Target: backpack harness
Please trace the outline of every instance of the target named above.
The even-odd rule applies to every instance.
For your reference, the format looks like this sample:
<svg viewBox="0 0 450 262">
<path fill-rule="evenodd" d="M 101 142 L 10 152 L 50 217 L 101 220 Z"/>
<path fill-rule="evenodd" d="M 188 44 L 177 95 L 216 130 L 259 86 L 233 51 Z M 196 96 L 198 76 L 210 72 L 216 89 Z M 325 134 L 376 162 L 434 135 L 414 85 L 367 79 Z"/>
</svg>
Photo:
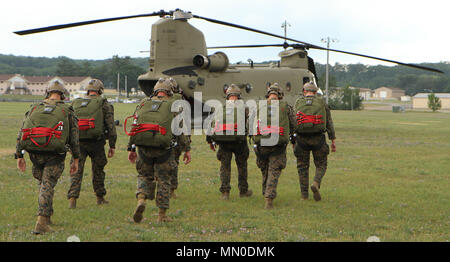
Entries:
<svg viewBox="0 0 450 262">
<path fill-rule="evenodd" d="M 63 126 L 63 122 L 61 120 L 55 127 L 51 128 L 43 127 L 39 127 L 22 129 L 23 135 L 22 140 L 25 140 L 29 138 L 35 145 L 39 147 L 43 147 L 47 146 L 50 142 L 53 136 L 54 136 L 59 139 L 60 137 L 61 139 L 62 131 L 61 131 L 56 130 L 61 126 Z M 43 145 L 39 145 L 34 139 L 39 137 L 49 137 L 48 141 L 44 144 Z"/>
<path fill-rule="evenodd" d="M 86 130 L 95 128 L 95 118 L 92 118 L 88 119 L 79 119 L 78 123 L 79 129 L 80 130 Z"/>
<path fill-rule="evenodd" d="M 296 114 L 297 123 L 298 125 L 306 123 L 310 123 L 315 124 L 315 125 L 324 123 L 323 119 L 321 118 L 324 116 L 320 115 L 307 115 L 304 113 L 300 111 Z"/>
<path fill-rule="evenodd" d="M 164 136 L 167 132 L 166 128 L 156 124 L 149 124 L 141 123 L 143 124 L 138 124 L 132 123 L 132 128 L 129 133 L 126 129 L 127 120 L 132 117 L 135 121 L 137 119 L 136 115 L 132 115 L 132 116 L 127 117 L 124 122 L 124 129 L 125 133 L 129 136 L 135 136 L 136 134 L 148 131 L 155 131 L 160 133 Z"/>
<path fill-rule="evenodd" d="M 269 126 L 262 126 L 264 127 L 260 128 L 260 122 L 258 119 L 257 126 L 257 135 L 265 135 L 275 133 L 279 133 L 280 136 L 283 136 L 284 134 L 284 129 L 283 127 L 275 126 L 267 125 Z"/>
</svg>

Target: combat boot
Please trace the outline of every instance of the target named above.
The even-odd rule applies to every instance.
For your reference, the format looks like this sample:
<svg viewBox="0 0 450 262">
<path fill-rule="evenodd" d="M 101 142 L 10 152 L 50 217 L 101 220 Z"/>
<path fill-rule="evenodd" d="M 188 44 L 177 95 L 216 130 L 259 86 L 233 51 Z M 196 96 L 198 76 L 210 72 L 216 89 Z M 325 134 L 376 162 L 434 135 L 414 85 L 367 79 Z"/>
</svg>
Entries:
<svg viewBox="0 0 450 262">
<path fill-rule="evenodd" d="M 312 186 L 311 184 L 311 189 L 313 193 L 313 196 L 315 201 L 319 201 L 321 200 L 321 196 L 319 190 L 320 186 L 318 182 L 314 181 L 313 182 Z"/>
<path fill-rule="evenodd" d="M 142 221 L 143 215 L 144 210 L 145 212 L 145 204 L 146 206 L 145 199 L 145 195 L 143 194 L 138 194 L 137 198 L 138 200 L 136 209 L 134 213 L 133 218 L 134 222 L 138 223 Z"/>
<path fill-rule="evenodd" d="M 224 200 L 228 200 L 229 198 L 229 192 L 222 192 L 222 199 Z"/>
<path fill-rule="evenodd" d="M 38 216 L 37 222 L 36 223 L 35 228 L 32 232 L 32 234 L 43 234 L 52 231 L 50 227 L 48 226 L 49 218 L 49 217 L 42 216 Z"/>
<path fill-rule="evenodd" d="M 250 190 L 248 190 L 244 193 L 240 193 L 240 197 L 250 197 L 252 194 L 253 193 L 252 190 L 248 189 Z"/>
<path fill-rule="evenodd" d="M 157 221 L 158 223 L 165 222 L 171 222 L 172 220 L 171 218 L 166 215 L 166 209 L 162 208 L 161 209 L 160 207 Z"/>
<path fill-rule="evenodd" d="M 97 205 L 107 204 L 110 202 L 106 200 L 105 200 L 103 196 L 97 196 Z"/>
<path fill-rule="evenodd" d="M 265 198 L 265 209 L 273 209 L 273 199 L 271 198 Z"/>
<path fill-rule="evenodd" d="M 69 198 L 69 207 L 67 208 L 71 209 L 75 209 L 76 207 L 76 203 L 77 199 L 72 197 L 73 198 Z"/>
<path fill-rule="evenodd" d="M 176 199 L 175 189 L 171 189 L 170 192 L 170 198 Z"/>
</svg>

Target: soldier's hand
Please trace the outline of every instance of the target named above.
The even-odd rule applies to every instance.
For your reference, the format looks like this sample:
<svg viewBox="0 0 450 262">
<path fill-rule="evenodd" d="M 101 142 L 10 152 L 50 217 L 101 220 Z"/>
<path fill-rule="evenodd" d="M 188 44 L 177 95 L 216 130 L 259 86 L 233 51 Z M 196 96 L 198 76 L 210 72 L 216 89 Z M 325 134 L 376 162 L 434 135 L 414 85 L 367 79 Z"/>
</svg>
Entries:
<svg viewBox="0 0 450 262">
<path fill-rule="evenodd" d="M 129 151 L 128 155 L 128 159 L 130 162 L 130 163 L 134 164 L 136 162 L 137 156 L 136 152 L 130 151 Z"/>
<path fill-rule="evenodd" d="M 70 166 L 70 174 L 72 174 L 72 175 L 77 173 L 78 169 L 78 167 L 79 159 L 77 158 L 78 159 L 74 159 Z"/>
<path fill-rule="evenodd" d="M 332 140 L 332 142 L 331 146 L 332 152 L 336 152 L 336 147 L 335 140 Z"/>
<path fill-rule="evenodd" d="M 112 158 L 114 156 L 115 152 L 115 148 L 110 148 L 108 152 L 108 158 Z"/>
<path fill-rule="evenodd" d="M 216 151 L 215 150 L 216 145 L 214 145 L 211 143 L 209 143 L 210 148 L 212 151 Z"/>
<path fill-rule="evenodd" d="M 17 161 L 17 167 L 20 171 L 25 172 L 26 168 L 26 163 L 24 158 L 18 158 Z"/>
<path fill-rule="evenodd" d="M 184 153 L 183 160 L 186 165 L 191 162 L 191 156 L 190 151 L 188 151 Z"/>
</svg>

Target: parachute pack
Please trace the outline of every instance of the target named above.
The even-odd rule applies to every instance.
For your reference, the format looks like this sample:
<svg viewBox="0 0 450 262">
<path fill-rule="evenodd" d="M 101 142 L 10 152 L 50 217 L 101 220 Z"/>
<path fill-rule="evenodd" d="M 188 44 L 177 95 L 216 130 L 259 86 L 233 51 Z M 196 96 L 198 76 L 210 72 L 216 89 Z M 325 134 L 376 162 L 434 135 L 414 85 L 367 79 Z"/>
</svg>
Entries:
<svg viewBox="0 0 450 262">
<path fill-rule="evenodd" d="M 104 102 L 105 102 L 105 98 L 98 96 L 99 97 L 78 98 L 73 101 L 72 105 L 76 114 L 78 118 L 79 134 L 80 139 L 99 139 L 104 133 L 104 124 L 103 111 L 102 107 Z"/>
<path fill-rule="evenodd" d="M 276 106 L 268 103 L 264 106 L 258 109 L 257 116 L 257 135 L 253 137 L 256 144 L 260 144 L 262 139 L 267 139 L 274 133 L 279 133 L 278 145 L 287 144 L 289 143 L 289 127 L 288 104 L 283 101 L 279 101 L 278 105 L 278 109 L 272 107 Z M 278 125 L 273 125 L 272 123 L 277 116 L 278 118 Z M 273 114 L 277 113 L 277 115 Z"/>
<path fill-rule="evenodd" d="M 69 135 L 69 121 L 68 117 L 69 111 L 69 107 L 62 102 L 51 103 L 41 102 L 41 103 L 34 105 L 25 119 L 22 130 L 22 135 L 19 143 L 20 143 L 21 148 L 29 152 L 43 152 L 62 153 L 66 152 L 66 146 Z"/>
<path fill-rule="evenodd" d="M 245 133 L 245 121 L 242 127 L 238 126 L 238 112 L 241 112 L 241 114 L 245 114 L 245 107 L 243 103 L 235 103 L 234 106 L 226 106 L 226 103 L 221 110 L 217 110 L 214 115 L 214 118 L 212 123 L 213 129 L 213 133 L 211 139 L 215 142 L 233 142 L 246 141 L 246 134 L 237 134 L 240 127 Z M 233 121 L 230 120 L 233 119 Z"/>
<path fill-rule="evenodd" d="M 323 133 L 326 131 L 326 115 L 325 102 L 323 98 L 316 95 L 317 96 L 304 96 L 300 97 L 296 100 L 295 107 L 296 116 L 297 122 L 296 133 L 300 134 L 304 134 Z"/>
<path fill-rule="evenodd" d="M 145 146 L 161 148 L 169 148 L 171 145 L 173 137 L 171 128 L 171 124 L 173 119 L 173 114 L 171 111 L 171 102 L 162 100 L 152 99 L 144 99 L 141 103 L 135 114 L 126 118 L 124 124 L 124 129 L 126 134 L 131 137 L 131 143 L 140 146 Z M 133 119 L 132 128 L 129 133 L 126 129 L 127 120 L 131 118 Z"/>
</svg>

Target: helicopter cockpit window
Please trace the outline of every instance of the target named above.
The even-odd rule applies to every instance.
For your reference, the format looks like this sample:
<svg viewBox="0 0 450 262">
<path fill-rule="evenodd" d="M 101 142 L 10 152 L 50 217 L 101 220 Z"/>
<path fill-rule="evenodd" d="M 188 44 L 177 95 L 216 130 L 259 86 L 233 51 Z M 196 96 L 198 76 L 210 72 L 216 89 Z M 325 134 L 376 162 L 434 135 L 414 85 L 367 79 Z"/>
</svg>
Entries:
<svg viewBox="0 0 450 262">
<path fill-rule="evenodd" d="M 303 80 L 303 85 L 309 82 L 310 82 L 310 78 L 308 77 L 304 77 Z"/>
</svg>

